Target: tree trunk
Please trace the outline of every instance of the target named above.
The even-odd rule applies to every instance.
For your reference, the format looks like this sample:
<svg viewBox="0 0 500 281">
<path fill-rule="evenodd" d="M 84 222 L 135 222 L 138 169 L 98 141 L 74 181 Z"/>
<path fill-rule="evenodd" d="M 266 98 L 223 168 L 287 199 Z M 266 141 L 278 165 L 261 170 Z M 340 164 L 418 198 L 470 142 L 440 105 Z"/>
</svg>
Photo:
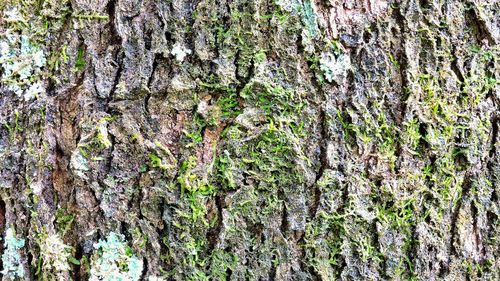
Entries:
<svg viewBox="0 0 500 281">
<path fill-rule="evenodd" d="M 241 280 L 500 280 L 500 62 L 500 2 L 495 0 L 273 0 L 6 0 L 0 2 L 0 75 L 0 228 L 3 280 Z"/>
</svg>

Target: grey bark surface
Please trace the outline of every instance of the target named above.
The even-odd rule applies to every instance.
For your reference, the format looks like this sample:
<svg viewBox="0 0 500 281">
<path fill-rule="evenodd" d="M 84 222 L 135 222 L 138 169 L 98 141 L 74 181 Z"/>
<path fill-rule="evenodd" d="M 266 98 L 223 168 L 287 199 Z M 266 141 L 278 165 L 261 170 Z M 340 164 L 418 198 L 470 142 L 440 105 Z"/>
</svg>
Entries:
<svg viewBox="0 0 500 281">
<path fill-rule="evenodd" d="M 15 51 L 2 52 L 0 97 L 0 232 L 4 239 L 9 228 L 26 244 L 18 250 L 23 276 L 4 273 L 2 280 L 99 280 L 95 267 L 105 250 L 96 246 L 113 232 L 123 238 L 128 256 L 141 261 L 140 280 L 500 280 L 500 49 L 500 2 L 495 0 L 320 0 L 40 0 L 0 2 L 0 40 Z M 21 43 L 8 39 L 11 35 L 28 37 L 30 43 L 43 51 L 46 62 L 30 71 L 29 78 L 8 70 L 12 61 L 23 60 Z M 1 242 L 2 265 L 5 271 L 8 243 Z M 27 95 L 34 83 L 44 89 L 33 97 Z M 59 248 L 45 241 L 65 242 Z M 133 269 L 118 263 L 121 272 Z M 58 259 L 68 266 L 55 265 Z"/>
</svg>

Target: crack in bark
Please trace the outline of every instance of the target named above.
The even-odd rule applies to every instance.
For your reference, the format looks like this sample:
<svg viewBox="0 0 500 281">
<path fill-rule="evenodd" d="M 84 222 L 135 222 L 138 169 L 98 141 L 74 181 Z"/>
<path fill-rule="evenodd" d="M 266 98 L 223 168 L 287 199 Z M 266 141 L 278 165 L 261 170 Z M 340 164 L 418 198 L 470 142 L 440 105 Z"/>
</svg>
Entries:
<svg viewBox="0 0 500 281">
<path fill-rule="evenodd" d="M 219 235 L 222 230 L 223 220 L 223 216 L 222 209 L 223 209 L 221 196 L 216 194 L 215 199 L 215 203 L 217 210 L 217 225 L 208 231 L 207 232 L 206 237 L 207 235 L 207 241 L 209 241 L 208 250 L 208 252 L 212 252 L 215 248 L 220 237 L 220 235 Z"/>
<path fill-rule="evenodd" d="M 327 131 L 327 124 L 325 111 L 322 107 L 320 111 L 320 116 L 319 118 L 321 126 L 321 138 L 322 140 L 320 146 L 320 160 L 321 166 L 320 164 L 319 170 L 316 175 L 316 178 L 314 184 L 314 200 L 311 205 L 309 209 L 309 220 L 313 220 L 316 216 L 319 206 L 322 193 L 320 187 L 316 185 L 323 175 L 326 168 L 328 168 L 328 164 L 326 151 Z"/>
<path fill-rule="evenodd" d="M 456 206 L 452 213 L 451 226 L 451 233 L 449 243 L 449 254 L 448 252 L 449 257 L 456 256 L 460 255 L 455 246 L 454 241 L 456 237 L 457 233 L 457 222 L 460 210 L 462 207 L 463 202 L 463 198 L 467 196 L 472 186 L 472 173 L 469 171 L 467 171 L 464 177 L 464 180 L 462 184 L 462 196 L 458 201 Z M 449 272 L 449 264 L 447 264 L 447 268 L 443 270 L 447 273 Z"/>
<path fill-rule="evenodd" d="M 283 200 L 282 215 L 280 227 L 280 231 L 283 235 L 285 237 L 287 236 L 288 228 L 288 217 L 286 204 L 285 202 L 286 198 L 284 198 L 284 194 L 283 192 L 279 192 L 281 193 L 281 200 Z"/>
<path fill-rule="evenodd" d="M 0 196 L 0 234 L 1 234 L 5 233 L 6 227 L 6 217 L 5 219 L 6 213 L 6 205 L 4 200 Z M 0 243 L 0 256 L 3 255 L 4 251 L 4 243 Z M 0 268 L 3 268 L 3 259 L 0 259 Z"/>
<path fill-rule="evenodd" d="M 120 81 L 121 76 L 123 69 L 121 61 L 122 62 L 124 55 L 121 51 L 120 51 L 119 50 L 116 56 L 116 60 L 118 65 L 118 68 L 116 74 L 107 102 L 109 105 L 109 102 L 114 100 L 114 96 L 118 85 Z M 108 106 L 107 104 L 106 108 Z"/>
<path fill-rule="evenodd" d="M 493 35 L 489 31 L 488 27 L 487 27 L 485 22 L 478 14 L 478 9 L 480 9 L 475 2 L 471 1 L 465 1 L 470 7 L 467 9 L 465 9 L 465 16 L 470 18 L 469 24 L 471 24 L 475 29 L 475 33 L 477 42 L 479 43 L 486 39 L 491 46 L 495 45 L 495 41 Z"/>
<path fill-rule="evenodd" d="M 109 16 L 109 27 L 108 27 L 111 32 L 111 36 L 109 41 L 109 45 L 122 45 L 123 41 L 117 30 L 115 20 L 116 22 L 116 9 L 118 0 L 109 0 L 106 9 Z"/>
</svg>

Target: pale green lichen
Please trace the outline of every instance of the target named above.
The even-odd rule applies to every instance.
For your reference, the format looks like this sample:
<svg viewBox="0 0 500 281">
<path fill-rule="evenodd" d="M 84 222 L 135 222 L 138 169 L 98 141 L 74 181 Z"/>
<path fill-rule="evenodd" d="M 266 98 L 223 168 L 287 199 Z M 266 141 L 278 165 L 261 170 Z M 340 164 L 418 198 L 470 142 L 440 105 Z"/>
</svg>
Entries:
<svg viewBox="0 0 500 281">
<path fill-rule="evenodd" d="M 25 244 L 25 239 L 16 239 L 14 230 L 12 228 L 8 228 L 5 235 L 4 244 L 5 249 L 2 257 L 3 269 L 0 273 L 3 275 L 13 279 L 17 277 L 22 278 L 24 275 L 24 269 L 21 263 L 21 259 L 19 251 Z"/>
<path fill-rule="evenodd" d="M 33 80 L 42 75 L 42 69 L 46 63 L 46 59 L 43 50 L 36 46 L 24 35 L 20 35 L 15 32 L 7 31 L 4 37 L 0 39 L 0 60 L 2 71 L 2 82 L 8 85 L 8 89 L 12 91 L 18 96 L 24 95 L 24 100 L 29 100 L 35 97 L 42 92 L 42 84 L 38 82 L 33 83 Z"/>
<path fill-rule="evenodd" d="M 85 172 L 86 172 L 90 170 L 89 166 L 89 162 L 82 153 L 83 149 L 83 148 L 74 150 L 71 156 L 70 165 L 76 175 L 82 178 L 86 178 Z"/>
<path fill-rule="evenodd" d="M 108 121 L 112 120 L 112 118 L 102 118 L 98 123 L 97 129 L 97 133 L 95 137 L 95 141 L 99 148 L 102 149 L 106 149 L 112 146 L 112 142 L 110 140 L 108 131 L 107 127 L 108 123 Z"/>
<path fill-rule="evenodd" d="M 15 6 L 8 6 L 3 10 L 2 15 L 5 20 L 5 28 L 4 33 L 0 34 L 0 70 L 2 73 L 1 82 L 7 86 L 7 89 L 15 93 L 18 97 L 22 97 L 27 101 L 34 99 L 43 91 L 43 85 L 40 81 L 45 74 L 43 70 L 47 62 L 43 48 L 38 45 L 41 41 L 36 39 L 37 35 L 41 34 L 41 30 L 36 30 L 36 24 L 31 22 L 30 14 L 22 8 Z"/>
<path fill-rule="evenodd" d="M 70 270 L 70 266 L 68 261 L 71 257 L 72 247 L 66 245 L 58 235 L 54 234 L 46 237 L 41 244 L 40 247 L 41 256 L 43 260 L 43 268 L 44 272 L 54 272 L 58 280 L 65 280 L 65 276 L 64 273 Z"/>
<path fill-rule="evenodd" d="M 130 247 L 129 248 L 124 240 L 123 235 L 110 232 L 108 235 L 107 240 L 99 240 L 99 242 L 93 245 L 96 251 L 93 256 L 91 265 L 90 278 L 91 281 L 103 280 L 112 281 L 128 281 L 139 280 L 142 274 L 143 268 L 143 262 L 134 255 Z"/>
</svg>

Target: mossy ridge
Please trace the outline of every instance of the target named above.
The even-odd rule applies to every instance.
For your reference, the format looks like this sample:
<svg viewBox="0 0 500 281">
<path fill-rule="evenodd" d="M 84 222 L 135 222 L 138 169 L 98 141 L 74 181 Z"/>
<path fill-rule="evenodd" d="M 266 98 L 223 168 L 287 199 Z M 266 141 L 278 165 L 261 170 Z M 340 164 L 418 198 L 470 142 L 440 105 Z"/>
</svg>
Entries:
<svg viewBox="0 0 500 281">
<path fill-rule="evenodd" d="M 262 6 L 249 6 L 236 3 L 230 4 L 231 24 L 227 25 L 224 19 L 215 15 L 210 15 L 212 29 L 217 30 L 212 46 L 225 51 L 221 58 L 235 59 L 236 74 L 233 78 L 218 72 L 198 85 L 203 94 L 195 96 L 195 104 L 199 104 L 191 123 L 186 126 L 183 139 L 184 151 L 175 183 L 180 192 L 181 203 L 172 208 L 173 232 L 178 234 L 168 236 L 165 241 L 170 249 L 164 260 L 180 260 L 179 265 L 165 273 L 170 276 L 185 276 L 194 280 L 205 280 L 211 276 L 223 279 L 229 268 L 234 276 L 265 276 L 272 266 L 265 265 L 255 273 L 243 268 L 231 255 L 242 245 L 234 245 L 240 227 L 224 230 L 232 238 L 213 244 L 209 233 L 225 224 L 214 206 L 216 198 L 223 198 L 234 192 L 244 197 L 241 204 L 232 205 L 228 221 L 241 217 L 252 223 L 251 228 L 260 228 L 259 223 L 274 214 L 282 213 L 284 206 L 284 192 L 292 192 L 293 185 L 304 186 L 304 180 L 300 175 L 297 161 L 306 166 L 310 165 L 302 146 L 307 133 L 307 123 L 313 120 L 302 119 L 308 114 L 299 114 L 307 105 L 305 94 L 291 89 L 286 89 L 277 82 L 253 82 L 255 71 L 267 63 L 267 43 L 254 41 L 258 32 L 269 32 L 269 23 L 289 27 L 289 32 L 296 31 L 300 20 L 286 21 L 285 12 L 270 13 L 268 18 Z M 200 148 L 206 144 L 207 132 L 222 129 L 212 163 L 204 163 L 199 154 Z M 278 250 L 268 241 L 259 253 L 266 256 L 277 252 L 275 267 L 282 262 L 287 255 L 282 244 Z M 207 23 L 207 11 L 199 4 L 201 10 L 194 13 L 197 21 Z M 258 196 L 268 198 L 262 202 L 252 202 Z M 281 77 L 286 77 L 285 69 L 277 69 Z M 218 60 L 218 67 L 222 69 L 225 62 Z M 246 235 L 255 235 L 245 230 Z M 246 176 L 249 182 L 243 182 Z M 199 109 L 207 107 L 207 111 Z M 257 217 L 260 212 L 263 217 Z"/>
<path fill-rule="evenodd" d="M 38 47 L 46 59 L 47 64 L 44 63 L 42 70 L 30 79 L 29 83 L 35 85 L 37 81 L 42 81 L 50 78 L 54 83 L 59 84 L 65 81 L 60 80 L 62 70 L 75 70 L 67 72 L 81 72 L 85 66 L 84 49 L 64 44 L 60 46 L 53 46 L 59 40 L 58 34 L 68 26 L 77 27 L 71 23 L 73 19 L 77 19 L 82 20 L 82 15 L 74 12 L 69 0 L 57 1 L 51 0 L 45 1 L 29 0 L 25 1 L 13 0 L 3 1 L 2 12 L 7 15 L 6 20 L 6 32 L 1 34 L 0 38 L 10 34 L 17 34 L 27 39 L 33 46 Z M 91 14 L 84 18 L 89 22 L 95 20 L 102 19 L 104 17 Z M 19 84 L 12 80 L 6 82 L 13 83 L 18 86 L 26 84 L 26 82 Z M 46 85 L 41 85 L 44 89 Z"/>
<path fill-rule="evenodd" d="M 53 191 L 47 196 L 40 195 L 43 189 L 41 178 L 55 172 L 57 168 L 49 157 L 51 148 L 45 129 L 54 117 L 54 100 L 48 97 L 50 87 L 67 81 L 59 78 L 64 74 L 71 77 L 74 73 L 68 70 L 73 67 L 80 73 L 85 69 L 85 51 L 66 44 L 56 47 L 65 37 L 60 35 L 62 30 L 72 26 L 71 20 L 75 18 L 69 1 L 6 0 L 0 3 L 0 12 L 2 16 L 2 32 L 0 36 L 0 42 L 10 44 L 3 44 L 0 59 L 3 68 L 8 67 L 11 63 L 19 67 L 9 77 L 3 76 L 2 81 L 5 90 L 2 94 L 7 99 L 11 98 L 13 102 L 6 109 L 12 108 L 13 115 L 12 122 L 7 122 L 5 126 L 12 136 L 8 149 L 15 153 L 17 147 L 28 150 L 22 168 L 25 181 L 17 185 L 16 189 L 2 190 L 2 199 L 8 198 L 14 194 L 22 194 L 15 208 L 19 216 L 25 216 L 30 226 L 26 226 L 27 233 L 23 233 L 29 246 L 22 254 L 23 258 L 29 255 L 33 261 L 25 275 L 45 280 L 67 280 L 69 273 L 80 263 L 73 256 L 74 250 L 70 245 L 73 241 L 72 226 L 76 214 L 59 212 L 47 206 L 62 207 L 59 196 L 65 196 Z M 107 138 L 106 124 L 101 124 L 91 149 L 103 150 L 112 145 Z M 48 212 L 44 218 L 37 212 Z M 47 229 L 41 225 L 50 224 Z M 92 150 L 86 153 L 93 154 Z M 9 59 L 8 63 L 3 59 Z M 17 98 L 12 93 L 16 94 Z"/>
<path fill-rule="evenodd" d="M 473 39 L 465 44 L 465 68 L 452 66 L 454 58 L 446 55 L 447 50 L 432 50 L 443 59 L 443 63 L 419 73 L 402 64 L 396 63 L 392 55 L 388 54 L 387 61 L 399 69 L 404 66 L 406 96 L 404 100 L 406 114 L 401 118 L 391 106 L 390 94 L 383 94 L 392 89 L 382 77 L 377 81 L 374 88 L 361 94 L 355 93 L 348 104 L 330 116 L 332 125 L 340 125 L 343 129 L 348 149 L 354 156 L 343 164 L 351 178 L 358 178 L 370 187 L 359 194 L 350 194 L 361 189 L 358 180 L 347 180 L 343 182 L 350 196 L 348 201 L 355 206 L 369 206 L 368 216 L 344 209 L 339 214 L 338 205 L 327 213 L 332 217 L 331 229 L 342 238 L 328 238 L 329 232 L 323 230 L 320 217 L 308 224 L 307 241 L 309 263 L 321 277 L 328 279 L 339 274 L 335 265 L 344 258 L 351 258 L 346 253 L 352 250 L 359 254 L 349 262 L 361 260 L 359 267 L 362 272 L 373 265 L 365 261 L 381 259 L 380 264 L 388 277 L 413 279 L 423 272 L 422 264 L 415 264 L 411 256 L 421 250 L 425 251 L 426 239 L 415 240 L 414 232 L 420 227 L 433 233 L 433 237 L 446 237 L 451 232 L 460 233 L 470 226 L 471 220 L 457 221 L 460 231 L 444 229 L 440 222 L 450 219 L 450 212 L 469 213 L 460 206 L 473 204 L 478 213 L 486 211 L 491 190 L 487 171 L 478 171 L 476 164 L 486 161 L 489 142 L 488 132 L 492 126 L 490 122 L 491 111 L 484 111 L 493 90 L 499 82 L 491 72 L 497 61 L 497 47 L 476 47 Z M 365 237 L 356 241 L 345 242 L 345 229 L 347 225 L 355 225 L 360 216 L 374 227 L 373 232 L 379 236 L 374 239 Z M 479 277 L 486 276 L 489 266 L 465 264 L 466 270 Z M 438 27 L 433 27 L 418 36 L 440 38 Z M 328 252 L 336 253 L 338 244 L 342 244 L 343 254 L 329 256 L 324 254 Z M 442 244 L 429 243 L 440 252 Z M 441 43 L 434 46 L 446 49 L 450 45 Z M 332 188 L 329 192 L 321 193 L 325 198 L 336 189 Z M 417 169 L 407 166 L 409 162 L 415 162 Z M 325 213 L 322 206 L 320 202 L 319 214 Z M 364 258 L 363 253 L 371 253 L 369 259 Z M 466 179 L 472 175 L 473 179 L 468 183 Z M 369 246 L 364 248 L 363 241 Z M 365 251 L 372 248 L 376 251 Z M 344 186 L 340 182 L 336 186 Z"/>
<path fill-rule="evenodd" d="M 198 166 L 198 159 L 192 155 L 181 163 L 177 179 L 180 189 L 180 195 L 186 203 L 175 208 L 174 232 L 179 232 L 178 238 L 170 240 L 170 246 L 180 243 L 187 252 L 183 259 L 183 265 L 172 272 L 175 276 L 182 267 L 192 273 L 186 275 L 196 279 L 209 277 L 204 272 L 207 265 L 220 267 L 220 259 L 206 252 L 210 242 L 204 234 L 221 223 L 219 215 L 210 214 L 206 206 L 219 191 L 224 193 L 234 190 L 241 194 L 240 190 L 254 189 L 254 195 L 229 208 L 227 221 L 231 221 L 236 217 L 242 216 L 256 227 L 269 216 L 282 211 L 283 203 L 282 193 L 293 186 L 304 184 L 295 164 L 297 158 L 307 161 L 301 151 L 301 138 L 305 137 L 304 125 L 295 114 L 306 104 L 293 90 L 287 90 L 266 84 L 248 84 L 240 95 L 244 105 L 241 114 L 235 114 L 231 109 L 225 119 L 234 114 L 233 123 L 227 126 L 221 135 L 222 139 L 218 149 L 218 156 L 210 166 Z M 192 151 L 201 141 L 186 134 L 188 142 L 186 147 Z M 207 126 L 211 126 L 200 116 L 195 118 L 199 133 Z M 235 237 L 240 230 L 236 229 L 225 229 L 230 237 Z M 215 251 L 225 256 L 229 254 L 224 248 Z M 258 198 L 270 198 L 262 202 L 252 202 Z M 200 167 L 208 168 L 208 172 L 200 172 Z M 225 266 L 235 267 L 234 261 Z M 214 272 L 224 272 L 217 268 L 213 268 Z M 263 110 L 249 110 L 257 107 Z M 280 256 L 286 256 L 283 252 Z"/>
</svg>

